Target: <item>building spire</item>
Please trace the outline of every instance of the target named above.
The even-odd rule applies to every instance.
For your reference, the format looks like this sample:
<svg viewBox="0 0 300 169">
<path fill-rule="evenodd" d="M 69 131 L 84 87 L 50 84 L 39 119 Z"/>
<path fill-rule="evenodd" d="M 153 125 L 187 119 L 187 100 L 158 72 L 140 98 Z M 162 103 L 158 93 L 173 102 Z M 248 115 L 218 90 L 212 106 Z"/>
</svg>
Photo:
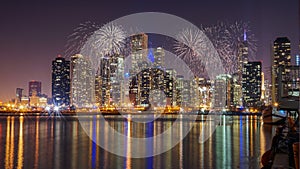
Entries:
<svg viewBox="0 0 300 169">
<path fill-rule="evenodd" d="M 245 28 L 244 31 L 244 41 L 247 41 L 247 33 Z"/>
<path fill-rule="evenodd" d="M 244 41 L 247 41 L 247 37 L 246 30 L 245 28 L 244 31 L 243 37 Z"/>
</svg>

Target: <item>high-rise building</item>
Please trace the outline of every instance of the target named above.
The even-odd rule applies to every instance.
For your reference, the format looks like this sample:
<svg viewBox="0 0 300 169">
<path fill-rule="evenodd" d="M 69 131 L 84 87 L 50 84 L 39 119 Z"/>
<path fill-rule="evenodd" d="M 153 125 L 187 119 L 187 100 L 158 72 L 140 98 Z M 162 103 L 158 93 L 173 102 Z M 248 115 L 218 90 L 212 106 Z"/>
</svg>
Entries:
<svg viewBox="0 0 300 169">
<path fill-rule="evenodd" d="M 298 55 L 297 54 L 295 58 L 296 62 L 295 60 L 296 66 L 300 66 L 300 56 Z"/>
<path fill-rule="evenodd" d="M 270 80 L 264 80 L 264 89 L 263 93 L 264 92 L 262 95 L 264 96 L 262 100 L 265 105 L 267 106 L 271 104 L 272 104 L 271 91 L 271 85 L 269 81 Z"/>
<path fill-rule="evenodd" d="M 110 77 L 111 71 L 110 67 L 111 61 L 111 59 L 110 58 L 103 57 L 100 61 L 100 66 L 96 74 L 96 76 L 95 83 L 96 81 L 95 87 L 96 101 L 100 106 L 109 105 L 110 105 L 111 97 L 110 93 L 111 87 Z"/>
<path fill-rule="evenodd" d="M 137 35 L 132 35 L 130 38 L 130 54 L 132 61 L 132 69 L 130 70 L 130 74 L 131 76 L 135 76 L 138 72 L 136 71 L 141 70 L 141 63 L 145 60 L 147 59 L 148 51 L 148 35 L 144 34 L 135 34 Z"/>
<path fill-rule="evenodd" d="M 164 92 L 166 96 L 166 105 L 169 106 L 174 106 L 174 102 L 176 102 L 177 98 L 177 97 L 173 95 L 176 93 L 176 87 L 175 83 L 176 83 L 175 79 L 177 75 L 177 74 L 176 70 L 172 69 L 166 69 L 164 77 Z M 182 92 L 181 95 L 182 97 Z"/>
<path fill-rule="evenodd" d="M 110 69 L 110 73 L 111 89 L 111 93 L 110 93 L 112 100 L 113 104 L 117 106 L 121 106 L 124 105 L 125 101 L 125 90 L 128 90 L 121 82 L 125 80 L 124 77 L 124 69 L 125 67 L 124 62 L 124 58 L 122 55 L 118 54 L 111 56 Z"/>
<path fill-rule="evenodd" d="M 153 67 L 151 70 L 151 90 L 151 94 L 153 94 L 152 99 L 153 104 L 156 105 L 160 105 L 165 104 L 164 101 L 166 100 L 162 99 L 165 97 L 164 90 L 164 63 L 165 53 L 163 48 L 159 47 L 155 49 L 154 50 L 154 56 Z"/>
<path fill-rule="evenodd" d="M 298 66 L 287 66 L 285 67 L 279 67 L 279 72 L 278 77 L 276 82 L 278 85 L 278 92 L 277 90 L 278 96 L 278 102 L 282 101 L 284 97 L 285 98 L 288 98 L 295 97 L 299 99 L 300 93 L 299 95 L 300 87 L 300 67 Z M 289 73 L 288 74 L 284 74 L 281 72 L 286 71 L 284 70 L 288 68 L 289 69 Z"/>
<path fill-rule="evenodd" d="M 243 69 L 245 64 L 247 64 L 249 55 L 248 49 L 248 45 L 246 32 L 244 32 L 243 41 L 243 42 L 239 44 L 238 59 L 238 70 L 237 75 L 238 73 L 238 80 L 240 86 L 242 82 Z"/>
<path fill-rule="evenodd" d="M 214 84 L 214 88 L 213 103 L 213 107 L 216 109 L 222 110 L 224 109 L 228 109 L 230 108 L 231 92 L 231 84 L 230 84 L 232 76 L 228 74 L 222 74 L 217 76 L 215 81 Z"/>
<path fill-rule="evenodd" d="M 262 79 L 262 73 L 261 62 L 248 62 L 244 67 L 243 82 L 242 86 L 243 94 L 243 101 L 245 106 L 249 107 L 253 107 L 258 106 L 261 99 Z"/>
<path fill-rule="evenodd" d="M 126 105 L 125 96 L 125 90 L 128 90 L 125 85 L 121 84 L 123 83 L 121 82 L 125 80 L 124 69 L 124 58 L 121 54 L 116 54 L 109 57 L 104 57 L 100 59 L 100 65 L 98 69 L 96 74 L 95 85 L 96 103 L 97 103 L 101 106 L 106 106 L 111 105 L 118 106 L 122 106 Z"/>
<path fill-rule="evenodd" d="M 71 57 L 71 104 L 76 107 L 78 108 L 82 108 L 89 107 L 93 104 L 94 93 L 94 79 L 92 73 L 92 69 L 91 64 L 87 58 L 80 54 L 77 54 Z"/>
<path fill-rule="evenodd" d="M 279 37 L 274 41 L 273 48 L 272 67 L 272 75 L 271 73 L 272 79 L 272 101 L 273 103 L 277 102 L 278 98 L 278 93 L 277 95 L 278 87 L 278 74 L 281 73 L 281 76 L 285 76 L 285 75 L 289 74 L 290 70 L 287 67 L 291 65 L 291 45 L 290 40 L 286 37 Z M 280 73 L 278 67 L 283 67 L 283 69 Z"/>
<path fill-rule="evenodd" d="M 263 73 L 262 71 L 261 76 L 261 100 L 264 104 L 266 90 L 265 81 L 264 71 Z"/>
<path fill-rule="evenodd" d="M 37 96 L 41 96 L 41 82 L 39 81 L 35 81 L 33 80 L 29 82 L 29 91 L 28 89 L 29 93 L 29 97 L 31 97 L 33 93 L 33 92 L 37 92 L 36 93 Z"/>
<path fill-rule="evenodd" d="M 237 108 L 243 105 L 242 100 L 242 86 L 239 80 L 239 75 L 236 73 L 232 75 L 231 84 L 231 105 L 233 108 Z"/>
<path fill-rule="evenodd" d="M 199 98 L 200 102 L 199 100 L 199 107 L 204 109 L 206 109 L 210 108 L 211 104 L 212 97 L 212 93 L 210 80 L 203 78 L 195 78 L 198 80 L 196 80 L 198 84 L 198 90 L 199 96 L 195 98 Z"/>
<path fill-rule="evenodd" d="M 129 71 L 130 81 L 129 90 L 129 94 L 130 102 L 135 105 L 140 105 L 142 102 L 140 97 L 146 93 L 142 94 L 140 93 L 143 92 L 148 92 L 138 86 L 141 84 L 141 80 L 144 80 L 143 86 L 144 85 L 148 86 L 145 84 L 147 77 L 142 78 L 141 73 L 143 69 L 147 68 L 148 42 L 148 36 L 145 34 L 135 34 L 137 35 L 132 35 L 130 38 L 130 48 L 131 64 L 131 68 Z M 150 84 L 150 79 L 149 82 Z"/>
<path fill-rule="evenodd" d="M 191 86 L 191 81 L 189 80 L 183 80 L 183 86 L 181 94 L 182 100 L 182 102 L 181 107 L 186 108 L 190 106 L 191 104 L 191 98 L 192 100 L 191 92 L 192 84 Z"/>
<path fill-rule="evenodd" d="M 175 102 L 177 106 L 182 106 L 183 101 L 184 103 L 183 99 L 182 95 L 183 95 L 184 80 L 184 76 L 180 75 L 177 75 L 176 78 L 176 98 Z"/>
<path fill-rule="evenodd" d="M 234 98 L 231 98 L 232 106 L 237 106 L 237 107 L 242 105 L 242 100 L 244 100 L 244 95 L 242 95 L 243 91 L 242 90 L 243 81 L 244 69 L 245 65 L 248 63 L 249 53 L 248 46 L 247 35 L 245 31 L 244 32 L 243 37 L 243 41 L 239 44 L 238 53 L 238 68 L 237 73 L 233 80 L 232 82 L 234 82 L 232 85 L 233 87 L 231 92 L 234 94 Z M 235 81 L 234 79 L 238 78 Z M 238 98 L 239 97 L 241 98 Z"/>
<path fill-rule="evenodd" d="M 52 62 L 52 94 L 53 104 L 57 106 L 69 106 L 70 104 L 70 61 L 67 61 L 66 59 L 59 56 L 53 61 Z"/>
<path fill-rule="evenodd" d="M 156 68 L 163 68 L 164 66 L 165 60 L 164 62 L 165 57 L 165 53 L 163 48 L 161 47 L 157 47 L 159 48 L 154 49 L 154 61 L 153 66 Z"/>
<path fill-rule="evenodd" d="M 25 90 L 21 88 L 17 88 L 16 91 L 16 100 L 19 104 L 21 101 L 22 96 L 23 98 L 23 90 Z"/>
</svg>

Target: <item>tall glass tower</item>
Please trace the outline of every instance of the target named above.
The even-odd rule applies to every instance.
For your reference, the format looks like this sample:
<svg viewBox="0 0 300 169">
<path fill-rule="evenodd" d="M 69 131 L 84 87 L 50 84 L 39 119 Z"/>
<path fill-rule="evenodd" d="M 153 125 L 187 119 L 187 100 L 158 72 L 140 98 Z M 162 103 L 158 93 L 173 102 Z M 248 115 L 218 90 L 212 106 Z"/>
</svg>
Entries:
<svg viewBox="0 0 300 169">
<path fill-rule="evenodd" d="M 70 61 L 68 61 L 60 56 L 58 56 L 52 63 L 52 94 L 53 104 L 56 106 L 69 106 L 70 104 Z"/>
<path fill-rule="evenodd" d="M 75 107 L 82 108 L 90 107 L 93 103 L 94 89 L 94 79 L 92 71 L 91 63 L 90 62 L 87 58 L 80 54 L 77 54 L 71 57 L 71 102 Z"/>
<path fill-rule="evenodd" d="M 287 67 L 291 65 L 291 45 L 290 40 L 286 37 L 279 37 L 274 41 L 273 45 L 273 49 L 272 66 L 272 101 L 273 103 L 277 102 L 278 98 L 278 93 L 277 95 L 278 87 L 278 73 L 281 73 L 281 77 L 282 76 L 288 75 L 290 71 Z M 283 71 L 279 72 L 279 67 L 283 67 Z"/>
</svg>

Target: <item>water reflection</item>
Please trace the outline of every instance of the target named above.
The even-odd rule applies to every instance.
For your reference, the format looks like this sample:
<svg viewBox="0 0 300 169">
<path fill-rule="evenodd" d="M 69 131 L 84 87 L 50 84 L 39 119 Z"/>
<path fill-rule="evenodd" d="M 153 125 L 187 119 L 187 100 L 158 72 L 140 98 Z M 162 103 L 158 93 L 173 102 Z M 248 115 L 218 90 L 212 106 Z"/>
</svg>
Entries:
<svg viewBox="0 0 300 169">
<path fill-rule="evenodd" d="M 201 132 L 206 124 L 200 121 L 191 124 L 188 122 L 182 122 L 177 132 L 181 133 L 185 125 L 195 125 L 186 138 L 172 149 L 160 155 L 147 158 L 129 158 L 132 154 L 132 147 L 137 146 L 140 151 L 152 151 L 162 146 L 155 142 L 151 142 L 145 147 L 138 145 L 132 145 L 129 139 L 115 140 L 112 136 L 100 135 L 100 131 L 108 131 L 100 122 L 97 117 L 91 117 L 87 122 L 89 125 L 89 133 L 95 141 L 103 137 L 105 144 L 113 146 L 112 141 L 115 141 L 126 146 L 125 154 L 128 158 L 121 157 L 110 153 L 104 150 L 89 138 L 82 128 L 76 118 L 72 117 L 63 118 L 57 118 L 35 117 L 34 120 L 21 117 L 15 117 L 0 117 L 0 168 L 4 168 L 8 169 L 13 168 L 124 168 L 128 169 L 135 168 L 145 168 L 149 169 L 154 168 L 221 168 L 260 168 L 260 158 L 262 154 L 270 148 L 271 140 L 274 129 L 270 126 L 262 125 L 260 120 L 253 116 L 241 116 L 231 117 L 221 116 L 220 124 L 212 135 L 212 137 L 202 144 L 199 144 L 199 136 Z M 126 120 L 110 120 L 109 124 L 125 135 L 132 137 L 151 137 L 160 133 L 172 126 L 172 121 L 164 120 L 160 120 L 149 123 L 137 123 Z M 171 136 L 162 141 L 163 144 L 171 144 L 173 140 Z"/>
</svg>

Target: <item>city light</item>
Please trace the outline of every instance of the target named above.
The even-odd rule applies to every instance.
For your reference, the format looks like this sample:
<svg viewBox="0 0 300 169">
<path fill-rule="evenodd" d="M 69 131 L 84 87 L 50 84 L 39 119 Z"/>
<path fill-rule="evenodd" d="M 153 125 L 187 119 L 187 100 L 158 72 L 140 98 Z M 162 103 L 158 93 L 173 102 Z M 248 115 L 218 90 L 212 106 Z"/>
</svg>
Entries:
<svg viewBox="0 0 300 169">
<path fill-rule="evenodd" d="M 54 109 L 54 111 L 58 112 L 60 109 L 58 106 L 55 106 Z"/>
<path fill-rule="evenodd" d="M 45 108 L 46 111 L 50 111 L 52 109 L 48 106 L 46 107 Z"/>
</svg>

